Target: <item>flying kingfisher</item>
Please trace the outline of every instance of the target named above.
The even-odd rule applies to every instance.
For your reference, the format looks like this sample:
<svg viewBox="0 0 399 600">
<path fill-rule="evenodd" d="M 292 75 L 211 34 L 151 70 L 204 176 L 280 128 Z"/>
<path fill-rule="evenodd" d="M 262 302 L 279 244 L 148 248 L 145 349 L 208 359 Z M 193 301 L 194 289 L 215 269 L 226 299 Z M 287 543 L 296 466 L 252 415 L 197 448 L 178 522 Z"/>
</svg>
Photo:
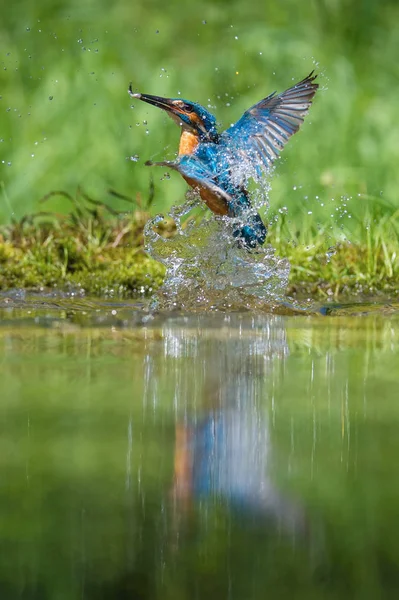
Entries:
<svg viewBox="0 0 399 600">
<path fill-rule="evenodd" d="M 149 162 L 145 165 L 167 166 L 179 172 L 190 186 L 199 193 L 200 197 L 215 214 L 231 217 L 238 223 L 233 235 L 245 248 L 255 248 L 265 242 L 267 230 L 259 215 L 251 205 L 249 194 L 245 187 L 247 167 L 254 168 L 259 175 L 268 170 L 290 137 L 297 132 L 309 109 L 318 86 L 314 81 L 318 77 L 311 72 L 306 78 L 280 94 L 274 92 L 247 110 L 238 121 L 222 133 L 218 132 L 215 117 L 200 104 L 179 98 L 166 98 L 133 92 L 131 85 L 128 87 L 130 96 L 163 109 L 181 128 L 181 132 L 178 157 L 175 161 Z"/>
</svg>

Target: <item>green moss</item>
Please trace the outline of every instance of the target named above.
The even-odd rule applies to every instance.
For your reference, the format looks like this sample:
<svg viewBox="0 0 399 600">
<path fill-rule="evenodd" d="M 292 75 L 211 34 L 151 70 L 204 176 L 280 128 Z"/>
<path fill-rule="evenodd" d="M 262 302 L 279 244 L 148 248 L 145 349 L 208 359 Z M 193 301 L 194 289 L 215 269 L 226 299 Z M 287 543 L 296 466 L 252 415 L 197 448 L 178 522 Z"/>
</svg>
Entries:
<svg viewBox="0 0 399 600">
<path fill-rule="evenodd" d="M 41 248 L 31 248 L 24 254 L 18 249 L 14 249 L 7 262 L 2 265 L 0 276 L 0 289 L 17 288 L 38 289 L 53 287 L 64 287 L 71 286 L 82 287 L 89 295 L 116 295 L 122 297 L 130 297 L 144 293 L 149 294 L 162 283 L 164 271 L 161 265 L 146 257 L 142 251 L 134 253 L 127 248 L 122 248 L 117 252 L 103 253 L 95 258 L 85 256 L 83 252 L 73 259 L 65 247 L 65 256 L 52 253 L 51 257 Z M 62 247 L 58 245 L 57 249 L 62 251 Z M 0 254 L 3 247 L 0 243 Z"/>
<path fill-rule="evenodd" d="M 399 271 L 396 256 L 397 252 L 391 248 L 391 254 L 394 258 L 393 264 L 388 260 L 381 248 L 377 249 L 371 266 L 368 261 L 368 247 L 363 245 L 339 244 L 334 250 L 333 256 L 328 250 L 322 251 L 313 248 L 307 252 L 297 248 L 293 249 L 286 245 L 280 246 L 279 251 L 289 258 L 291 264 L 290 285 L 288 292 L 292 295 L 309 295 L 313 297 L 323 298 L 331 296 L 336 298 L 344 296 L 370 296 L 382 293 L 386 296 L 397 294 L 399 287 Z"/>
<path fill-rule="evenodd" d="M 143 249 L 143 227 L 148 217 L 146 213 L 139 211 L 128 217 L 109 217 L 106 206 L 99 204 L 95 210 L 85 209 L 63 217 L 53 215 L 26 217 L 20 222 L 2 228 L 0 238 L 0 289 L 19 288 L 39 289 L 53 287 L 63 288 L 71 286 L 83 288 L 89 295 L 116 295 L 124 298 L 145 293 L 149 294 L 162 283 L 164 272 L 163 267 L 146 256 Z"/>
</svg>

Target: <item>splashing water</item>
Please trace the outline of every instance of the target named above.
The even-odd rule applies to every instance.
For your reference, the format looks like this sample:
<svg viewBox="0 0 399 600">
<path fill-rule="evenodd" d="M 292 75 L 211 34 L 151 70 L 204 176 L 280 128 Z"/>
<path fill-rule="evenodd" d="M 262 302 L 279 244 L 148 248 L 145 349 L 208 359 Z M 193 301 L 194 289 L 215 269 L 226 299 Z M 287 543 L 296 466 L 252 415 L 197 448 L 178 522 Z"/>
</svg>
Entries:
<svg viewBox="0 0 399 600">
<path fill-rule="evenodd" d="M 147 222 L 144 233 L 146 250 L 153 258 L 167 267 L 164 283 L 153 301 L 152 310 L 226 310 L 259 309 L 268 310 L 284 301 L 290 267 L 288 260 L 276 257 L 273 247 L 269 244 L 251 251 L 238 246 L 233 234 L 239 222 L 234 219 L 212 215 L 199 223 L 195 221 L 186 222 L 183 227 L 182 218 L 202 201 L 192 192 L 187 192 L 187 203 L 172 208 L 169 215 L 175 221 L 177 233 L 173 238 L 165 238 L 155 229 L 165 220 L 161 214 Z M 265 201 L 267 189 L 263 188 L 262 192 L 257 192 L 252 204 L 258 209 Z"/>
</svg>

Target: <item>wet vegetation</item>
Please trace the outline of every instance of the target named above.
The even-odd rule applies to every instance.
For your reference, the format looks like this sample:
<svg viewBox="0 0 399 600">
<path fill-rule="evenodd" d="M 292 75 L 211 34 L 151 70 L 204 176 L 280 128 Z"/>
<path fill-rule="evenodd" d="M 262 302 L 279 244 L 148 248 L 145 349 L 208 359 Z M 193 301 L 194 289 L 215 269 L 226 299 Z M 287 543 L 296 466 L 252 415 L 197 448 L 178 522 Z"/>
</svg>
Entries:
<svg viewBox="0 0 399 600">
<path fill-rule="evenodd" d="M 75 198 L 63 192 L 57 192 L 72 203 L 74 209 L 65 216 L 42 212 L 23 218 L 19 222 L 1 228 L 0 247 L 0 289 L 19 287 L 34 289 L 53 287 L 64 288 L 73 287 L 94 295 L 130 297 L 150 292 L 162 282 L 163 271 L 160 265 L 146 256 L 143 250 L 143 227 L 150 213 L 137 209 L 128 217 L 119 216 L 113 209 L 78 190 Z"/>
<path fill-rule="evenodd" d="M 51 287 L 80 289 L 90 295 L 127 297 L 148 296 L 163 282 L 164 269 L 160 264 L 147 256 L 144 250 L 143 228 L 150 214 L 148 202 L 128 212 L 118 213 L 106 203 L 92 198 L 79 189 L 75 197 L 60 192 L 72 205 L 71 213 L 63 215 L 42 211 L 0 228 L 0 289 L 20 287 L 38 290 Z M 341 241 L 330 247 L 333 236 L 320 227 L 309 226 L 303 230 L 298 229 L 293 222 L 283 217 L 271 226 L 267 242 L 275 248 L 277 255 L 287 257 L 291 264 L 289 294 L 300 297 L 310 295 L 317 298 L 382 294 L 386 296 L 396 293 L 399 287 L 399 267 L 397 256 L 399 245 L 399 212 L 380 202 L 373 204 L 374 213 L 368 213 L 365 226 L 360 222 L 350 243 L 340 229 Z M 166 219 L 159 232 L 166 238 L 176 234 L 173 219 Z M 132 202 L 126 196 L 123 201 Z"/>
</svg>

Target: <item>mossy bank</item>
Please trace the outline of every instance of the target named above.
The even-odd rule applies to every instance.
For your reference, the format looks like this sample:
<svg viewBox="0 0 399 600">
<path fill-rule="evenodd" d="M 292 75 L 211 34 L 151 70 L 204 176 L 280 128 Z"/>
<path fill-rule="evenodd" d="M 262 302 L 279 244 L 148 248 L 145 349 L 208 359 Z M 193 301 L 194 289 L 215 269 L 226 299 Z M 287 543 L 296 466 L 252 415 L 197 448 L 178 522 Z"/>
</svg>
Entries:
<svg viewBox="0 0 399 600">
<path fill-rule="evenodd" d="M 45 288 L 81 288 L 89 295 L 128 298 L 151 294 L 163 283 L 164 267 L 147 256 L 144 250 L 143 228 L 150 214 L 138 210 L 128 215 L 108 215 L 104 207 L 99 205 L 78 215 L 74 212 L 66 216 L 39 214 L 0 229 L 0 290 L 19 288 L 37 290 Z M 368 296 L 380 293 L 392 298 L 399 291 L 399 243 L 390 219 L 381 230 L 374 230 L 356 243 L 340 242 L 331 247 L 331 241 L 323 231 L 302 233 L 292 231 L 282 222 L 270 229 L 268 241 L 275 249 L 277 255 L 287 257 L 291 265 L 288 294 L 300 297 L 309 296 L 314 298 Z M 166 236 L 174 235 L 174 223 L 166 221 L 162 233 Z"/>
</svg>

